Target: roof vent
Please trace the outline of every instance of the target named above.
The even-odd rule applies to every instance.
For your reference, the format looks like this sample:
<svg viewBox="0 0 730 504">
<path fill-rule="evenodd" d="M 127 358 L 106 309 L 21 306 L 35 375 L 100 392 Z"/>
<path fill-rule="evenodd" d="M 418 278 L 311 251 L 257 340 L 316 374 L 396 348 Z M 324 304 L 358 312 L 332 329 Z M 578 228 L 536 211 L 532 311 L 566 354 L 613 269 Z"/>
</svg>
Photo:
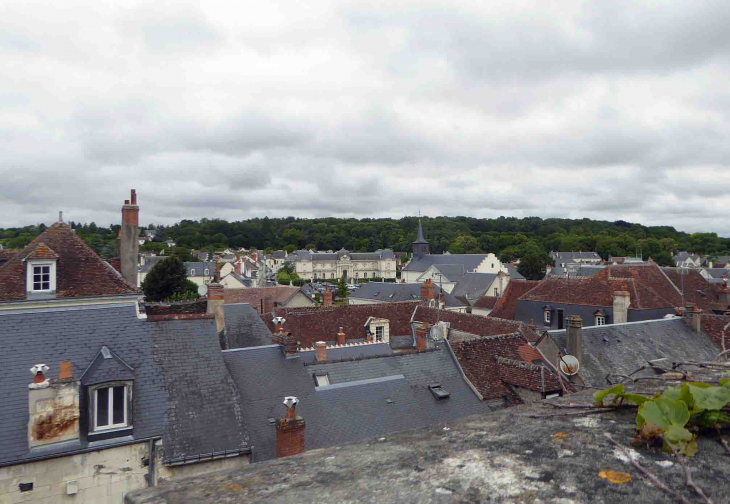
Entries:
<svg viewBox="0 0 730 504">
<path fill-rule="evenodd" d="M 436 383 L 438 384 L 433 384 L 429 385 L 429 389 L 436 399 L 440 400 L 448 398 L 450 395 L 450 393 L 444 389 L 442 387 L 440 383 Z"/>
<path fill-rule="evenodd" d="M 104 345 L 101 349 L 101 352 L 104 359 L 111 359 L 112 357 L 110 350 L 105 346 Z"/>
</svg>

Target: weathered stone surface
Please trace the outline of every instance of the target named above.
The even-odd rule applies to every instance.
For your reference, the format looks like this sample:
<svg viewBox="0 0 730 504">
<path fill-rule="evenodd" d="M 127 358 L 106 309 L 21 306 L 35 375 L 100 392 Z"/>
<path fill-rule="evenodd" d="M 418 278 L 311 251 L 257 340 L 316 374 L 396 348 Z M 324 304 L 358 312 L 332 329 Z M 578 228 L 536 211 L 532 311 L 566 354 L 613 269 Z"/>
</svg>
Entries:
<svg viewBox="0 0 730 504">
<path fill-rule="evenodd" d="M 356 502 L 473 502 L 578 503 L 673 502 L 668 496 L 645 480 L 631 464 L 626 456 L 610 444 L 602 433 L 609 432 L 627 448 L 634 434 L 635 411 L 582 416 L 547 417 L 557 411 L 540 404 L 512 408 L 488 415 L 468 418 L 448 425 L 403 433 L 357 445 L 310 451 L 298 456 L 251 465 L 241 469 L 216 473 L 128 494 L 125 501 L 131 504 L 279 502 L 308 502 L 331 503 Z M 699 454 L 689 461 L 694 481 L 718 502 L 730 502 L 730 487 L 727 483 L 730 462 L 716 436 L 704 435 L 699 438 Z M 683 472 L 676 460 L 658 450 L 641 447 L 630 452 L 641 464 L 656 474 L 668 485 L 692 501 L 696 498 L 685 486 Z M 632 481 L 616 485 L 598 476 L 601 470 L 628 472 Z M 559 401 L 591 403 L 591 394 L 584 392 Z"/>
</svg>

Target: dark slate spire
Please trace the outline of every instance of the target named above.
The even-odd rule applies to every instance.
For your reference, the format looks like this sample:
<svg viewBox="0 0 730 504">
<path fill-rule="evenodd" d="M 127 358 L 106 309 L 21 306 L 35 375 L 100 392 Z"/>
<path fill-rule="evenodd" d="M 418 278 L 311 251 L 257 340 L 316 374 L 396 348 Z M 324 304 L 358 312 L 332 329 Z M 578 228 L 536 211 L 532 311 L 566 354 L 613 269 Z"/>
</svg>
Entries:
<svg viewBox="0 0 730 504">
<path fill-rule="evenodd" d="M 412 246 L 413 256 L 428 255 L 429 253 L 429 242 L 424 239 L 423 230 L 421 221 L 419 218 L 419 223 L 417 240 L 413 242 Z"/>
</svg>

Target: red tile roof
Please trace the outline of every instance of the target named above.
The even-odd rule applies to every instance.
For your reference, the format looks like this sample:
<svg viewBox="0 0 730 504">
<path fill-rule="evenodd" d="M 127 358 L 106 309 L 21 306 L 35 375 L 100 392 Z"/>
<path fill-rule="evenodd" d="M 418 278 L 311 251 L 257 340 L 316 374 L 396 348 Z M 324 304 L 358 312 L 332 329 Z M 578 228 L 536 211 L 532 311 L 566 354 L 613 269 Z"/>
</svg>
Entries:
<svg viewBox="0 0 730 504">
<path fill-rule="evenodd" d="M 675 285 L 666 277 L 657 265 L 651 265 L 609 266 L 600 272 L 588 278 L 569 279 L 552 277 L 545 280 L 538 286 L 519 298 L 523 300 L 527 300 L 569 304 L 608 307 L 613 305 L 613 294 L 617 291 L 627 291 L 631 294 L 630 309 L 637 310 L 681 307 L 681 297 Z"/>
<path fill-rule="evenodd" d="M 507 319 L 514 319 L 516 313 L 517 299 L 525 294 L 540 284 L 540 281 L 520 280 L 511 280 L 508 284 L 502 296 L 498 301 L 489 316 L 491 317 Z"/>
<path fill-rule="evenodd" d="M 14 249 L 2 249 L 4 250 L 0 250 L 0 266 L 1 268 L 3 264 L 11 259 L 20 252 L 20 250 Z"/>
<path fill-rule="evenodd" d="M 539 365 L 535 365 L 516 360 L 497 357 L 499 378 L 504 382 L 516 386 L 538 392 L 554 392 L 563 391 L 558 377 L 546 367 Z"/>
<path fill-rule="evenodd" d="M 25 257 L 26 260 L 41 259 L 58 259 L 59 256 L 43 242 L 40 242 L 35 248 L 29 255 Z"/>
<path fill-rule="evenodd" d="M 109 296 L 139 293 L 136 288 L 125 281 L 117 271 L 104 261 L 78 236 L 73 232 L 67 223 L 54 223 L 21 251 L 16 254 L 9 260 L 0 266 L 0 301 L 17 301 L 26 299 L 26 264 L 22 261 L 37 250 L 50 254 L 49 250 L 57 254 L 56 277 L 56 298 L 63 298 Z"/>
<path fill-rule="evenodd" d="M 274 302 L 275 306 L 281 306 L 300 290 L 298 287 L 282 286 L 274 287 L 251 288 L 237 289 L 224 289 L 224 299 L 226 304 L 250 303 L 256 309 L 260 312 L 261 300 L 267 298 L 271 298 Z"/>
<path fill-rule="evenodd" d="M 684 305 L 693 304 L 706 311 L 710 311 L 714 309 L 724 310 L 729 307 L 719 302 L 718 289 L 722 288 L 723 284 L 711 284 L 700 274 L 698 270 L 690 269 L 684 269 L 680 275 L 680 269 L 676 268 L 665 267 L 660 269 L 671 281 L 680 292 L 684 289 Z M 682 306 L 681 301 L 678 307 Z"/>
<path fill-rule="evenodd" d="M 396 302 L 388 303 L 343 306 L 300 308 L 276 308 L 276 315 L 285 318 L 284 330 L 296 336 L 302 347 L 311 347 L 316 341 L 328 341 L 335 340 L 341 326 L 347 339 L 366 339 L 366 333 L 364 325 L 369 317 L 375 317 L 389 320 L 389 331 L 390 337 L 412 335 L 410 321 L 418 302 Z M 261 317 L 273 333 L 275 329 L 272 319 L 273 314 L 266 314 Z"/>
<path fill-rule="evenodd" d="M 440 312 L 436 309 L 422 306 L 418 306 L 417 310 L 412 320 L 418 322 L 427 322 L 432 325 L 440 321 L 449 322 L 451 330 L 456 330 L 461 331 L 478 336 L 492 336 L 510 334 L 518 332 L 522 333 L 525 337 L 531 341 L 535 341 L 540 337 L 535 328 L 521 322 L 510 320 L 487 317 L 471 314 L 453 312 L 442 310 Z"/>
<path fill-rule="evenodd" d="M 478 308 L 489 309 L 493 309 L 497 302 L 500 298 L 492 296 L 482 296 L 475 302 L 474 307 Z"/>
<path fill-rule="evenodd" d="M 527 344 L 518 347 L 518 353 L 521 360 L 525 362 L 532 363 L 537 360 L 543 360 L 543 358 L 539 352 L 533 347 Z"/>
<path fill-rule="evenodd" d="M 730 316 L 706 314 L 702 314 L 700 319 L 701 323 L 701 330 L 707 334 L 718 346 L 718 348 L 722 348 L 723 335 L 725 339 L 725 348 L 730 350 L 730 327 L 725 334 L 724 329 L 726 325 L 730 324 Z"/>
</svg>

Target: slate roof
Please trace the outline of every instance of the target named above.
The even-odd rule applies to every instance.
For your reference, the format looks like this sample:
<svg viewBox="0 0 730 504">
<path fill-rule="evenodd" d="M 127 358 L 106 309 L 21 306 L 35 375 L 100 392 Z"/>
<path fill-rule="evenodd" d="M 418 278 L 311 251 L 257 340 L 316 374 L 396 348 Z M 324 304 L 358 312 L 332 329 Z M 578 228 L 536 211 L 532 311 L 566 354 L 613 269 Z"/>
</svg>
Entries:
<svg viewBox="0 0 730 504">
<path fill-rule="evenodd" d="M 519 273 L 516 269 L 510 266 L 507 267 L 508 272 L 508 276 L 509 276 L 511 280 L 525 280 L 525 277 Z"/>
<path fill-rule="evenodd" d="M 717 279 L 718 278 L 730 278 L 730 269 L 722 268 L 706 268 L 707 273 L 713 278 Z"/>
<path fill-rule="evenodd" d="M 286 318 L 284 329 L 297 337 L 301 347 L 311 347 L 316 341 L 334 341 L 341 326 L 348 340 L 363 340 L 367 337 L 364 325 L 369 317 L 389 319 L 389 330 L 391 341 L 394 337 L 405 336 L 412 337 L 411 318 L 418 303 L 413 302 L 384 303 L 325 307 L 277 309 L 275 314 Z M 264 321 L 271 331 L 275 330 L 270 314 L 266 314 Z M 442 309 L 442 314 L 447 312 Z"/>
<path fill-rule="evenodd" d="M 442 341 L 434 351 L 370 357 L 354 361 L 315 363 L 307 365 L 300 358 L 286 359 L 280 347 L 274 346 L 245 349 L 224 352 L 224 359 L 241 393 L 245 423 L 250 429 L 255 462 L 275 457 L 275 426 L 269 423 L 269 418 L 280 419 L 285 415 L 284 396 L 294 395 L 300 399 L 296 412 L 306 421 L 305 444 L 307 450 L 343 444 L 490 411 L 466 385 L 445 345 Z M 437 400 L 427 387 L 437 382 L 451 394 L 447 399 Z M 315 387 L 314 373 L 329 373 L 331 386 Z"/>
<path fill-rule="evenodd" d="M 18 463 L 38 455 L 39 448 L 29 451 L 27 438 L 28 410 L 28 385 L 32 378 L 28 370 L 33 364 L 44 363 L 50 367 L 48 378 L 57 377 L 61 361 L 71 360 L 73 376 L 80 379 L 86 370 L 88 381 L 97 382 L 104 378 L 127 379 L 131 368 L 134 379 L 133 404 L 133 437 L 137 440 L 163 435 L 163 446 L 166 455 L 208 453 L 212 447 L 233 450 L 246 441 L 242 421 L 237 417 L 236 392 L 226 385 L 226 370 L 223 366 L 214 321 L 209 319 L 159 322 L 148 322 L 137 318 L 135 306 L 130 304 L 111 304 L 80 307 L 0 312 L 0 366 L 3 370 L 0 392 L 4 400 L 0 413 L 0 465 Z M 41 448 L 44 455 L 89 449 L 84 433 L 79 442 Z M 112 362 L 99 363 L 97 358 L 103 345 L 115 356 Z"/>
<path fill-rule="evenodd" d="M 186 270 L 186 276 L 190 277 L 193 276 L 212 276 L 216 274 L 216 262 L 183 262 Z M 208 271 L 207 275 L 205 272 L 206 268 Z"/>
<path fill-rule="evenodd" d="M 433 265 L 456 264 L 462 265 L 467 272 L 475 270 L 487 256 L 487 254 L 426 254 L 415 256 L 403 269 L 403 271 L 423 272 Z"/>
<path fill-rule="evenodd" d="M 707 335 L 694 333 L 682 317 L 611 325 L 586 327 L 582 329 L 583 343 L 582 350 L 584 358 L 579 374 L 586 384 L 597 387 L 607 387 L 606 375 L 610 373 L 629 374 L 645 364 L 647 360 L 666 358 L 665 363 L 685 360 L 689 355 L 694 360 L 711 360 L 720 352 Z M 549 334 L 561 350 L 566 353 L 566 330 L 549 331 Z"/>
<path fill-rule="evenodd" d="M 486 273 L 466 273 L 458 280 L 451 293 L 455 296 L 464 296 L 473 303 L 477 299 L 487 294 L 488 289 L 497 278 L 498 274 Z M 508 278 L 504 278 L 504 284 L 508 282 Z"/>
<path fill-rule="evenodd" d="M 283 250 L 278 250 L 276 251 L 275 251 L 271 254 L 272 258 L 277 259 L 285 259 L 287 256 L 286 252 Z"/>
<path fill-rule="evenodd" d="M 224 298 L 226 304 L 234 304 L 247 303 L 256 308 L 260 313 L 262 302 L 265 298 L 271 298 L 274 302 L 275 306 L 282 306 L 301 290 L 300 288 L 287 286 L 278 286 L 274 287 L 268 287 L 237 289 L 224 289 Z"/>
<path fill-rule="evenodd" d="M 489 316 L 499 318 L 511 320 L 515 318 L 516 312 L 517 300 L 532 289 L 539 285 L 539 281 L 522 280 L 518 281 L 512 280 L 508 284 L 502 296 L 496 304 Z"/>
<path fill-rule="evenodd" d="M 421 284 L 407 283 L 373 282 L 370 282 L 359 285 L 361 286 L 349 296 L 349 299 L 362 299 L 387 303 L 420 300 Z M 463 307 L 464 303 L 459 300 L 451 293 L 444 291 L 444 300 L 446 308 L 455 307 Z M 441 290 L 438 285 L 434 285 L 434 290 L 437 298 Z"/>
<path fill-rule="evenodd" d="M 445 281 L 455 282 L 461 279 L 467 272 L 465 268 L 462 264 L 443 264 L 439 265 L 435 265 L 434 268 L 435 271 L 442 274 Z"/>
<path fill-rule="evenodd" d="M 68 224 L 57 222 L 44 231 L 22 250 L 0 265 L 0 302 L 26 300 L 26 264 L 22 261 L 35 252 L 42 251 L 45 255 L 49 249 L 57 256 L 56 271 L 56 298 L 92 297 L 137 294 L 138 290 L 124 280 L 122 276 L 103 260 L 78 236 L 73 232 Z"/>
<path fill-rule="evenodd" d="M 296 261 L 304 261 L 308 260 L 315 261 L 338 261 L 342 255 L 348 254 L 352 261 L 373 261 L 396 258 L 393 251 L 389 249 L 379 250 L 375 252 L 365 253 L 361 253 L 355 252 L 351 253 L 344 249 L 342 249 L 336 253 L 311 253 L 307 251 L 298 251 L 294 259 Z M 291 257 L 293 253 L 288 256 Z"/>
<path fill-rule="evenodd" d="M 144 264 L 140 264 L 138 268 L 140 273 L 146 273 L 150 271 L 154 265 L 172 256 L 144 256 Z"/>
<path fill-rule="evenodd" d="M 584 277 L 591 277 L 607 267 L 604 265 L 595 265 L 579 263 L 572 263 L 572 265 L 564 268 L 558 266 L 554 267 L 546 274 L 546 278 L 551 277 L 564 277 L 569 275 L 571 278 Z"/>
<path fill-rule="evenodd" d="M 226 328 L 224 337 L 221 345 L 223 349 L 232 349 L 268 345 L 272 344 L 272 333 L 259 315 L 257 310 L 247 303 L 239 304 L 226 304 L 224 307 L 224 315 Z"/>
<path fill-rule="evenodd" d="M 425 240 L 421 221 L 419 218 L 419 224 L 418 228 L 417 239 L 412 243 L 415 244 L 428 244 L 429 242 Z"/>
</svg>

